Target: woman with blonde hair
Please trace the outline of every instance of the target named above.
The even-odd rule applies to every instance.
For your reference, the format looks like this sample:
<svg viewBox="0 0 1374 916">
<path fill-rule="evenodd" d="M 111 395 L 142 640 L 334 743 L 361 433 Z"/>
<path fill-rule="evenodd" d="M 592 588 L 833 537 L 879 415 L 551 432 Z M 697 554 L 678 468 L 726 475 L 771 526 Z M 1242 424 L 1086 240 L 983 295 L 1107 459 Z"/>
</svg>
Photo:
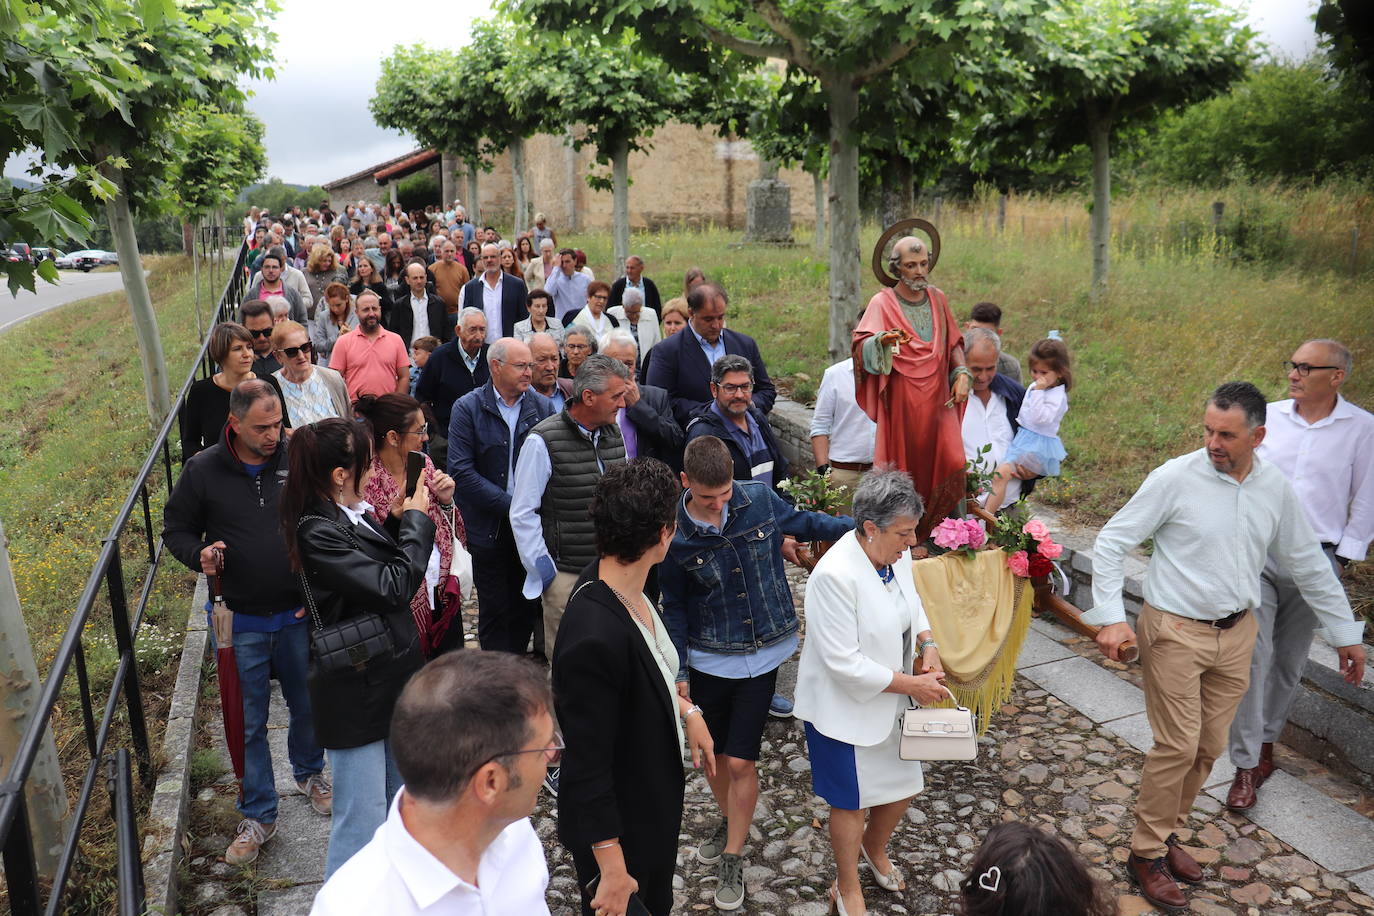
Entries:
<svg viewBox="0 0 1374 916">
<path fill-rule="evenodd" d="M 316 362 L 321 365 L 328 365 L 332 350 L 339 337 L 356 327 L 357 323 L 353 307 L 353 300 L 347 285 L 337 281 L 329 284 L 324 291 L 323 308 L 318 308 L 315 318 L 310 322 L 309 331 Z"/>
<path fill-rule="evenodd" d="M 307 317 L 313 319 L 318 305 L 321 301 L 326 287 L 335 282 L 348 283 L 348 272 L 340 265 L 338 257 L 328 243 L 321 241 L 314 245 L 310 252 L 304 273 L 312 298 L 312 303 Z"/>
</svg>

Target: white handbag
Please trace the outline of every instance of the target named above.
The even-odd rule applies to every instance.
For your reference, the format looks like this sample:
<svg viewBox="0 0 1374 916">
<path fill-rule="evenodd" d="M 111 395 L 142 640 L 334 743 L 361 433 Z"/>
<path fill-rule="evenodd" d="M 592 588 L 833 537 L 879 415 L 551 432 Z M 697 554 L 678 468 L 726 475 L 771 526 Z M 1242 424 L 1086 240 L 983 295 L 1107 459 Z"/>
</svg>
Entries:
<svg viewBox="0 0 1374 916">
<path fill-rule="evenodd" d="M 458 580 L 461 600 L 467 601 L 472 591 L 474 583 L 472 557 L 457 535 L 454 520 L 455 507 L 448 516 L 450 532 L 453 532 L 451 558 L 449 573 Z"/>
<path fill-rule="evenodd" d="M 957 699 L 946 686 L 945 690 L 956 703 L 955 708 L 925 708 L 912 705 L 902 712 L 899 759 L 911 761 L 956 760 L 966 761 L 975 759 L 977 752 L 977 736 L 973 714 L 968 708 L 958 705 Z"/>
</svg>

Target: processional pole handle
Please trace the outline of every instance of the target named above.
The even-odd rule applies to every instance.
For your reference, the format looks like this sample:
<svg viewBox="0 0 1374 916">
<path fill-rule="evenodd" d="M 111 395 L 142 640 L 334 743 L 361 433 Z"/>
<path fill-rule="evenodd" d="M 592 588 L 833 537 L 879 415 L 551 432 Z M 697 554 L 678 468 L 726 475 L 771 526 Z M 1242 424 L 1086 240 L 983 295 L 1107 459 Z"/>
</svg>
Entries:
<svg viewBox="0 0 1374 916">
<path fill-rule="evenodd" d="M 1039 613 L 1052 615 L 1074 632 L 1091 639 L 1096 639 L 1100 628 L 1084 622 L 1082 618 L 1082 611 L 1055 592 L 1048 576 L 1038 576 L 1031 580 L 1034 591 L 1034 607 Z M 1135 662 L 1140 654 L 1135 640 L 1127 640 L 1120 645 L 1118 652 L 1120 660 L 1124 662 Z M 970 500 L 967 507 L 970 514 L 990 525 L 997 521 L 994 515 Z"/>
</svg>

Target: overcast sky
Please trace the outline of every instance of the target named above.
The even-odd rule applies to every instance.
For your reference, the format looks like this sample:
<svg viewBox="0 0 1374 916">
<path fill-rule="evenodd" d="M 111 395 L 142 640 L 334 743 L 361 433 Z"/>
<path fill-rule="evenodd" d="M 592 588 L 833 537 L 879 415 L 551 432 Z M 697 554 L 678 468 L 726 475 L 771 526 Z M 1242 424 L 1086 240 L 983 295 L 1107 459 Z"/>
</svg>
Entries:
<svg viewBox="0 0 1374 916">
<path fill-rule="evenodd" d="M 491 16 L 490 0 L 327 0 L 292 0 L 283 4 L 273 29 L 278 35 L 272 82 L 255 81 L 249 84 L 254 93 L 247 106 L 265 123 L 269 175 L 297 184 L 320 184 L 348 175 L 415 148 L 415 140 L 377 126 L 366 107 L 378 80 L 381 61 L 399 44 L 418 43 L 457 50 L 467 42 L 471 20 Z M 1315 0 L 1226 0 L 1247 11 L 1251 25 L 1278 54 L 1302 58 L 1316 46 L 1311 18 Z M 23 175 L 23 166 L 13 160 L 5 166 L 5 174 Z"/>
</svg>

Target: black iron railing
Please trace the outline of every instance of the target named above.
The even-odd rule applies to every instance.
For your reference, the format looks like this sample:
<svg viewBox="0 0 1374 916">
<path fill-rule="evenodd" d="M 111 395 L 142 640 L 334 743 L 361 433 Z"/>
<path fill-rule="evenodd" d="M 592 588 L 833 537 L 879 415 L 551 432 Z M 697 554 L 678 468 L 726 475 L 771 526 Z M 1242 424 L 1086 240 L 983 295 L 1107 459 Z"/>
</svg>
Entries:
<svg viewBox="0 0 1374 916">
<path fill-rule="evenodd" d="M 178 415 L 191 383 L 212 372 L 207 337 L 105 539 L 44 681 L 32 717 L 0 786 L 0 830 L 6 887 L 12 914 L 65 913 L 64 896 L 71 878 L 82 863 L 78 849 L 97 780 L 106 770 L 117 855 L 118 911 L 121 916 L 142 916 L 145 906 L 131 757 L 136 761 L 137 780 L 150 791 L 155 779 L 144 701 L 134 647 L 165 553 L 152 513 L 150 490 L 159 467 L 169 496 L 175 480 L 173 450 Z M 38 753 L 70 673 L 75 672 L 85 743 L 86 766 L 80 789 L 64 827 L 64 844 L 51 880 L 40 880 L 25 792 Z M 119 659 L 99 721 L 95 717 L 95 702 L 82 641 L 105 593 Z M 210 325 L 235 316 L 245 288 L 246 246 L 241 246 Z M 126 534 L 136 538 L 138 552 L 146 551 L 147 568 L 136 594 L 131 594 L 124 572 L 124 558 L 130 549 L 121 543 Z M 127 724 L 127 746 L 108 747 L 122 706 Z"/>
</svg>

